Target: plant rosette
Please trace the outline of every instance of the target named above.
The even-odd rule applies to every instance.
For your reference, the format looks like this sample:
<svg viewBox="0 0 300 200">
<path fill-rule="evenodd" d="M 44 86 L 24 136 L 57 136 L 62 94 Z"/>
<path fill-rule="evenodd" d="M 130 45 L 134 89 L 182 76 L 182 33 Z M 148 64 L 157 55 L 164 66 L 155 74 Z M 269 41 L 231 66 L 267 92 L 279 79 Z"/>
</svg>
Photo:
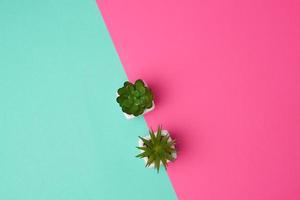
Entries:
<svg viewBox="0 0 300 200">
<path fill-rule="evenodd" d="M 151 90 L 143 80 L 139 79 L 133 83 L 126 81 L 123 86 L 124 87 L 119 88 L 116 94 L 117 98 L 118 99 L 116 99 L 122 109 L 123 114 L 124 114 L 127 119 L 132 119 L 139 116 L 143 115 L 151 111 L 155 108 L 155 106 L 153 98 L 153 94 Z"/>
<path fill-rule="evenodd" d="M 159 173 L 159 170 L 160 166 L 164 166 L 166 168 L 168 163 L 174 161 L 177 157 L 177 155 L 175 147 L 175 141 L 171 138 L 169 132 L 166 130 L 162 130 L 159 126 L 158 131 L 154 132 L 150 129 L 150 135 L 142 137 L 138 140 L 138 147 L 136 148 L 140 149 L 140 154 L 136 156 L 143 159 L 146 165 L 146 167 L 151 168 L 156 168 Z M 148 153 L 145 152 L 146 148 L 148 152 Z M 151 143 L 147 145 L 146 143 Z"/>
</svg>

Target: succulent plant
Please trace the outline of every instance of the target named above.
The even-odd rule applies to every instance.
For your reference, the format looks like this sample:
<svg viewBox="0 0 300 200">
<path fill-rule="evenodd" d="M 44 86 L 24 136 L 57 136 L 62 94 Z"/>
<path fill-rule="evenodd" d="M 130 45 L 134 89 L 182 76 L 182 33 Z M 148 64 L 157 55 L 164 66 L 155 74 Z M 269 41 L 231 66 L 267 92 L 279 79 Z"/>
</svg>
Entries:
<svg viewBox="0 0 300 200">
<path fill-rule="evenodd" d="M 141 153 L 136 156 L 136 157 L 145 159 L 146 161 L 146 167 L 148 167 L 153 164 L 158 173 L 159 171 L 161 163 L 166 169 L 168 161 L 169 162 L 175 160 L 176 156 L 175 141 L 170 138 L 169 134 L 165 134 L 162 130 L 161 126 L 159 126 L 157 131 L 155 134 L 152 129 L 149 131 L 150 137 L 147 138 L 143 137 L 139 137 L 143 144 L 136 148 L 141 149 Z"/>
<path fill-rule="evenodd" d="M 136 80 L 134 84 L 128 81 L 125 82 L 123 87 L 118 89 L 117 93 L 118 93 L 117 101 L 121 107 L 123 112 L 130 115 L 138 116 L 142 114 L 147 109 L 151 108 L 153 105 L 153 95 L 151 90 L 147 87 L 143 81 L 139 79 L 140 80 Z"/>
</svg>

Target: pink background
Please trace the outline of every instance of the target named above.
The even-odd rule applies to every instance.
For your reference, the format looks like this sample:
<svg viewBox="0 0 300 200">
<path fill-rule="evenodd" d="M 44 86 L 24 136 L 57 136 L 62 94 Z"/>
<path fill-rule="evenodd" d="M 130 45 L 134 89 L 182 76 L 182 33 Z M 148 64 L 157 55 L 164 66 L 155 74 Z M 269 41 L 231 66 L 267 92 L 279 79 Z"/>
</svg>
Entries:
<svg viewBox="0 0 300 200">
<path fill-rule="evenodd" d="M 157 106 L 155 111 L 146 115 L 147 124 L 154 128 L 161 123 L 178 141 L 179 155 L 178 160 L 169 166 L 168 173 L 179 199 L 188 200 L 259 200 L 300 200 L 300 84 L 299 80 L 300 70 L 300 1 L 256 0 L 246 1 L 196 0 L 174 1 L 153 0 L 149 1 L 137 0 L 98 0 L 99 6 L 130 81 L 141 77 L 151 86 L 155 93 Z"/>
</svg>

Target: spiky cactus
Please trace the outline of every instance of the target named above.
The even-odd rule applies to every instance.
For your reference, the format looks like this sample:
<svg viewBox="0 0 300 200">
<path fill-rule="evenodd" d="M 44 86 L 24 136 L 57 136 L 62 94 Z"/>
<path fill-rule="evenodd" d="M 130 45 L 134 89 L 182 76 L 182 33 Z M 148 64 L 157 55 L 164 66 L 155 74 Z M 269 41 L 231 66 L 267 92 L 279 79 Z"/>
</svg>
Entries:
<svg viewBox="0 0 300 200">
<path fill-rule="evenodd" d="M 165 168 L 167 167 L 167 163 L 171 161 L 174 161 L 176 157 L 175 140 L 172 140 L 168 133 L 168 132 L 162 130 L 161 126 L 159 126 L 157 131 L 155 134 L 152 129 L 149 132 L 150 136 L 148 137 L 139 137 L 141 141 L 139 146 L 137 148 L 141 150 L 141 153 L 136 156 L 136 157 L 145 159 L 146 165 L 146 167 L 154 166 L 158 173 L 161 165 L 162 164 Z"/>
<path fill-rule="evenodd" d="M 153 95 L 151 90 L 147 87 L 143 81 L 139 79 L 140 80 L 136 80 L 134 84 L 127 81 L 125 82 L 123 87 L 118 89 L 117 93 L 118 93 L 117 101 L 121 107 L 123 112 L 128 114 L 129 115 L 139 116 L 139 115 L 143 114 L 146 109 L 150 109 L 153 105 Z"/>
</svg>

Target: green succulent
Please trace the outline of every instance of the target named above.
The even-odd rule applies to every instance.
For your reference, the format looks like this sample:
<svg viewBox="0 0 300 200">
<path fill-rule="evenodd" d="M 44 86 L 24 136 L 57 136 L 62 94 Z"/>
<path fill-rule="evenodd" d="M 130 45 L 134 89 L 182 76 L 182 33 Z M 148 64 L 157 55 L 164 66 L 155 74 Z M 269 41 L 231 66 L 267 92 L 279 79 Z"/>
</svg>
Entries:
<svg viewBox="0 0 300 200">
<path fill-rule="evenodd" d="M 121 107 L 123 112 L 124 112 L 130 115 L 138 116 L 142 114 L 145 110 L 151 108 L 153 105 L 153 95 L 151 90 L 147 87 L 143 81 L 139 79 L 140 80 L 136 80 L 134 84 L 128 81 L 125 82 L 123 87 L 118 89 L 117 93 L 118 93 L 117 101 Z"/>
<path fill-rule="evenodd" d="M 161 162 L 165 168 L 167 167 L 167 163 L 168 161 L 172 161 L 175 159 L 172 154 L 176 153 L 175 144 L 175 140 L 172 140 L 169 135 L 162 135 L 162 131 L 161 126 L 159 126 L 156 134 L 151 130 L 149 131 L 150 135 L 149 139 L 141 137 L 139 137 L 142 141 L 144 146 L 136 147 L 141 150 L 141 151 L 142 152 L 135 157 L 142 158 L 147 158 L 148 160 L 147 159 L 146 167 L 148 167 L 152 164 L 154 164 L 154 168 L 159 172 Z"/>
</svg>

